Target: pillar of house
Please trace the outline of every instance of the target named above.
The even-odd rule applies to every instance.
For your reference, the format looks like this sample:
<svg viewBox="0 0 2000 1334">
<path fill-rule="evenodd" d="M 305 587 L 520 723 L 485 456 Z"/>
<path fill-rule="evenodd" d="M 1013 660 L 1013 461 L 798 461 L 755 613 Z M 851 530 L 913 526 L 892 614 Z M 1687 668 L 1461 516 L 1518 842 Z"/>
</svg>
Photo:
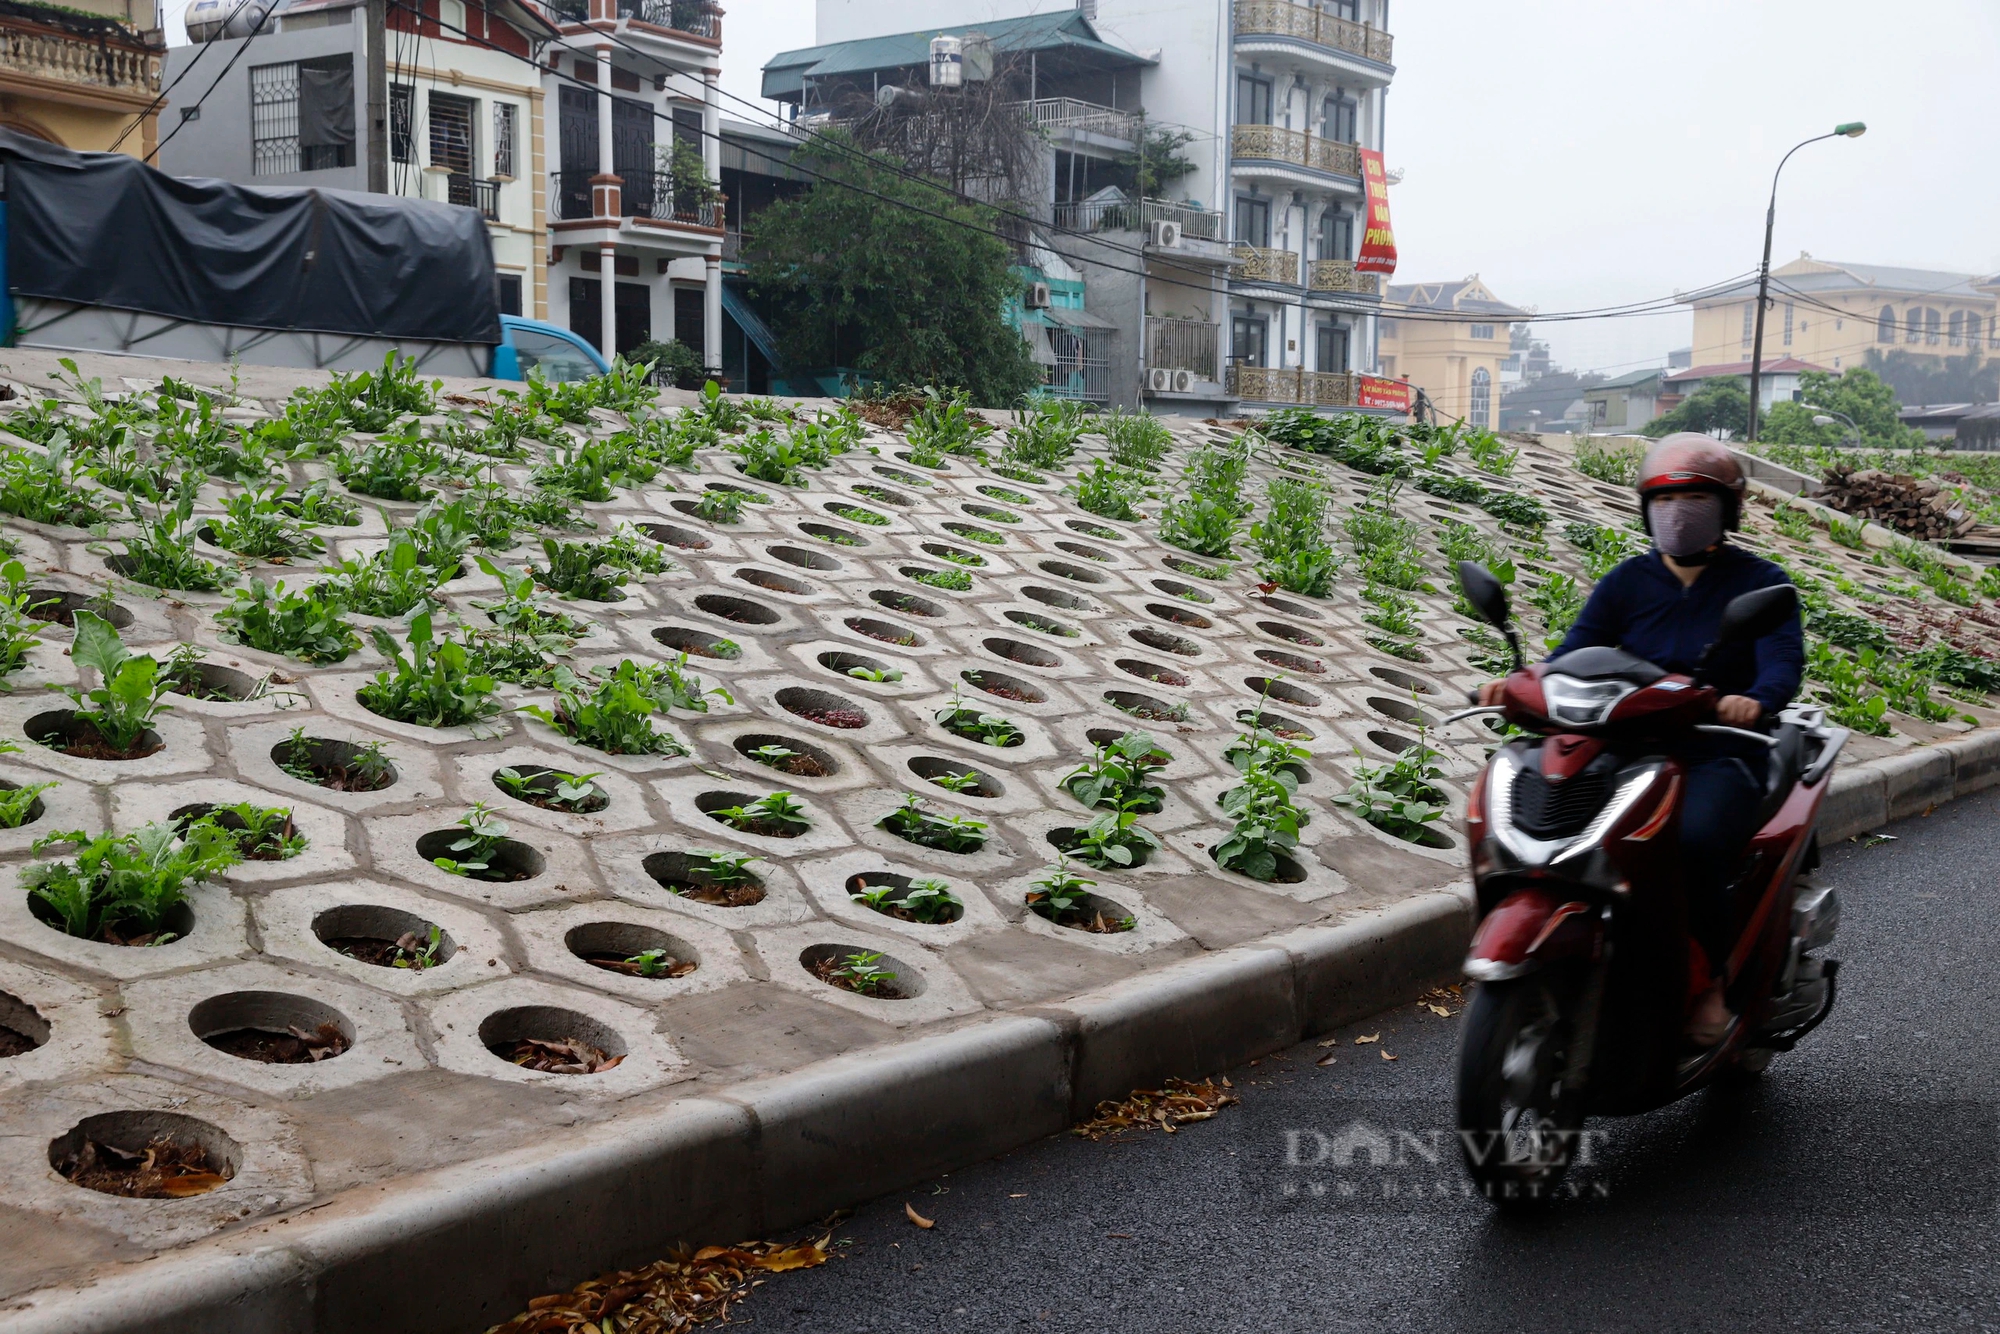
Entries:
<svg viewBox="0 0 2000 1334">
<path fill-rule="evenodd" d="M 719 84 L 720 69 L 708 68 L 703 71 L 703 133 L 702 152 L 706 177 L 711 181 L 719 180 L 721 158 Z"/>
<path fill-rule="evenodd" d="M 721 260 L 719 255 L 706 256 L 704 300 L 704 338 L 703 359 L 704 367 L 712 372 L 720 372 L 723 358 L 722 331 L 722 283 Z"/>
<path fill-rule="evenodd" d="M 593 218 L 622 218 L 622 182 L 614 171 L 614 157 L 612 99 L 609 92 L 611 85 L 611 46 L 601 44 L 596 51 L 598 89 L 596 99 L 599 143 L 597 173 L 592 179 Z"/>
<path fill-rule="evenodd" d="M 608 362 L 616 352 L 616 244 L 607 242 L 600 245 L 601 302 L 600 351 Z"/>
</svg>

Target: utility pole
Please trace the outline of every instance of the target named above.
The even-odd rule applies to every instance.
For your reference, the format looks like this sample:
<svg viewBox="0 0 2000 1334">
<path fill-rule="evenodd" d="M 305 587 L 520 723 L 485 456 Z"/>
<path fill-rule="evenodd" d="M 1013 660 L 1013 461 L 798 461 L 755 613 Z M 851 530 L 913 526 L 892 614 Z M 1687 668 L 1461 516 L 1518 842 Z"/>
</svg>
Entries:
<svg viewBox="0 0 2000 1334">
<path fill-rule="evenodd" d="M 365 15 L 367 124 L 366 137 L 367 191 L 388 194 L 389 184 L 388 161 L 388 97 L 386 55 L 386 0 L 366 0 Z"/>
</svg>

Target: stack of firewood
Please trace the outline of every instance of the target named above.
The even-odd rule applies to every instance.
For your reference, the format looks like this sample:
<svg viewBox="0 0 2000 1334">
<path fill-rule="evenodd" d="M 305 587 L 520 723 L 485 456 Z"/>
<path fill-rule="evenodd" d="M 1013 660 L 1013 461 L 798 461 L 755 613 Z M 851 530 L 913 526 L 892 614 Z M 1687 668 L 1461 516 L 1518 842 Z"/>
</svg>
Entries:
<svg viewBox="0 0 2000 1334">
<path fill-rule="evenodd" d="M 1931 541 L 1959 537 L 1974 528 L 1976 517 L 1949 488 L 1938 481 L 1843 464 L 1826 470 L 1822 490 L 1814 498 L 1832 508 L 1874 521 L 1909 536 Z"/>
</svg>

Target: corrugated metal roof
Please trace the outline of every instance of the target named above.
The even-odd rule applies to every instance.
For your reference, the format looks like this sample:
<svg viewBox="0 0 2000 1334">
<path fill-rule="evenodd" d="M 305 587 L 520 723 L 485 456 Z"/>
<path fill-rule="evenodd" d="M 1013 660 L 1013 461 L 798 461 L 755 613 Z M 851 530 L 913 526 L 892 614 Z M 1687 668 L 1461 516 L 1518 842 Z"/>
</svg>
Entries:
<svg viewBox="0 0 2000 1334">
<path fill-rule="evenodd" d="M 1771 270 L 1772 288 L 1781 295 L 1786 288 L 1798 293 L 1873 292 L 1889 298 L 1931 297 L 1943 299 L 1989 300 L 1992 294 L 1980 291 L 1975 284 L 1984 280 L 1979 275 L 1892 266 L 1804 259 Z M 1698 290 L 1682 297 L 1687 302 L 1754 296 L 1757 284 L 1753 277 Z M 1802 264 L 1811 266 L 1810 271 L 1797 271 Z"/>
<path fill-rule="evenodd" d="M 1668 382 L 1674 382 L 1734 376 L 1748 377 L 1751 367 L 1749 360 L 1734 363 L 1712 364 L 1674 372 L 1666 377 Z M 1777 374 L 1793 374 L 1809 371 L 1831 373 L 1830 368 L 1791 357 L 1785 357 L 1762 365 L 1760 374 L 1766 376 Z"/>
<path fill-rule="evenodd" d="M 936 36 L 981 32 L 991 37 L 997 53 L 1064 51 L 1089 56 L 1114 68 L 1154 65 L 1158 61 L 1101 41 L 1088 19 L 1078 10 L 1064 10 L 1013 19 L 941 27 L 781 52 L 763 66 L 762 96 L 780 100 L 802 94 L 806 80 L 928 65 L 930 40 Z"/>
<path fill-rule="evenodd" d="M 1669 374 L 1663 367 L 1632 372 L 1600 382 L 1590 387 L 1585 393 L 1593 393 L 1604 390 L 1628 388 L 1645 383 L 1650 380 L 1661 378 Z"/>
</svg>

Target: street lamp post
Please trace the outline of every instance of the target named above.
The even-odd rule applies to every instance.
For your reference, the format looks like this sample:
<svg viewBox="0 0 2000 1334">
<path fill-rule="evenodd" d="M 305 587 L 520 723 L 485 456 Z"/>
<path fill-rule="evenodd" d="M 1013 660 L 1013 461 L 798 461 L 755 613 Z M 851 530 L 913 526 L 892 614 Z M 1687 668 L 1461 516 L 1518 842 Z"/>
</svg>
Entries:
<svg viewBox="0 0 2000 1334">
<path fill-rule="evenodd" d="M 1832 425 L 1837 421 L 1844 424 L 1854 435 L 1856 445 L 1860 446 L 1866 442 L 1857 424 L 1849 416 L 1827 409 L 1823 409 L 1811 419 L 1816 426 Z"/>
<path fill-rule="evenodd" d="M 1767 208 L 1766 229 L 1758 284 L 1752 366 L 1749 382 L 1749 402 L 1747 440 L 1753 443 L 1757 437 L 1765 312 L 1768 296 L 1769 271 L 1775 213 L 1775 199 L 1779 176 L 1790 156 L 1808 144 L 1834 137 L 1857 138 L 1867 130 L 1865 124 L 1859 121 L 1839 124 L 1831 133 L 1813 137 L 1794 146 L 1781 160 L 1774 174 L 1771 195 Z"/>
</svg>

